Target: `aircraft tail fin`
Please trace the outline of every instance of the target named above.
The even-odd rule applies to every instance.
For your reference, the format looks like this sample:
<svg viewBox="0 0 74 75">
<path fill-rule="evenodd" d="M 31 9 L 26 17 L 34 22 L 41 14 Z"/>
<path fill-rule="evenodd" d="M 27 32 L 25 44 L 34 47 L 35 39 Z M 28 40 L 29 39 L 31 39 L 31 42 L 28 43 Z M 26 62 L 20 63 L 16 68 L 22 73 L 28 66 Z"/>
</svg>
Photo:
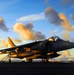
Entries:
<svg viewBox="0 0 74 75">
<path fill-rule="evenodd" d="M 15 45 L 11 39 L 10 38 L 9 36 L 8 38 L 8 47 L 10 48 L 15 47 Z"/>
</svg>

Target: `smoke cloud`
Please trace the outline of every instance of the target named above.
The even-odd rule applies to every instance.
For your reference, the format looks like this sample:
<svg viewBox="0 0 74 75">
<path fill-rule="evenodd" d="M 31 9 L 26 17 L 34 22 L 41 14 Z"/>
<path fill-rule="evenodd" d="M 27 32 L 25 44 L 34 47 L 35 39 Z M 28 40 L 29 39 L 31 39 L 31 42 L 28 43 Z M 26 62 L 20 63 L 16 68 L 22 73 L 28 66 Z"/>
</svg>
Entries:
<svg viewBox="0 0 74 75">
<path fill-rule="evenodd" d="M 23 38 L 25 40 L 35 40 L 44 39 L 45 37 L 46 36 L 39 31 L 34 31 L 33 29 L 33 25 L 34 24 L 30 23 L 24 25 L 21 23 L 16 23 L 13 28 L 13 30 L 19 34 L 21 38 Z"/>
<path fill-rule="evenodd" d="M 8 30 L 7 26 L 6 26 L 4 21 L 2 17 L 0 17 L 0 29 L 6 32 L 8 31 Z"/>
</svg>

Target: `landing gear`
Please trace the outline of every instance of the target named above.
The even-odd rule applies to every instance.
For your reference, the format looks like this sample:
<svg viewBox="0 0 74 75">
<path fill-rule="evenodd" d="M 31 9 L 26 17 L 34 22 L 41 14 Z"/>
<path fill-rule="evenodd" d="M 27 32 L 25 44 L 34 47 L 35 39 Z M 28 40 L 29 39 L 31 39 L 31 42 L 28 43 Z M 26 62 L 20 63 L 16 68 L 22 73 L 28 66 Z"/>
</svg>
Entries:
<svg viewBox="0 0 74 75">
<path fill-rule="evenodd" d="M 26 62 L 32 62 L 34 60 L 32 59 L 26 59 Z"/>
<path fill-rule="evenodd" d="M 8 54 L 9 60 L 10 63 L 11 61 L 11 54 L 10 56 L 11 53 Z"/>
<path fill-rule="evenodd" d="M 48 59 L 44 58 L 46 59 L 42 59 L 42 62 L 48 62 Z"/>
<path fill-rule="evenodd" d="M 8 62 L 11 62 L 11 58 L 10 53 L 3 59 L 2 58 L 2 62 L 6 62 L 4 61 L 8 59 Z"/>
<path fill-rule="evenodd" d="M 9 59 L 9 62 L 11 62 L 11 59 Z"/>
</svg>

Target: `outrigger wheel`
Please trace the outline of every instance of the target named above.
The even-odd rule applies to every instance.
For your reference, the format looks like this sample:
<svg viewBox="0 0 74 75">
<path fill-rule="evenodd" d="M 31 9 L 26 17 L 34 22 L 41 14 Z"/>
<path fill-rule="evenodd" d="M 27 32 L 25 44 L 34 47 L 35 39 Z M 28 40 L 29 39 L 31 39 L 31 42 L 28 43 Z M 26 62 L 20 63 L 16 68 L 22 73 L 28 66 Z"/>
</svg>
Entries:
<svg viewBox="0 0 74 75">
<path fill-rule="evenodd" d="M 32 59 L 26 59 L 26 62 L 32 62 L 34 60 Z"/>
<path fill-rule="evenodd" d="M 46 59 L 42 59 L 42 62 L 48 62 L 48 59 L 44 58 Z"/>
</svg>

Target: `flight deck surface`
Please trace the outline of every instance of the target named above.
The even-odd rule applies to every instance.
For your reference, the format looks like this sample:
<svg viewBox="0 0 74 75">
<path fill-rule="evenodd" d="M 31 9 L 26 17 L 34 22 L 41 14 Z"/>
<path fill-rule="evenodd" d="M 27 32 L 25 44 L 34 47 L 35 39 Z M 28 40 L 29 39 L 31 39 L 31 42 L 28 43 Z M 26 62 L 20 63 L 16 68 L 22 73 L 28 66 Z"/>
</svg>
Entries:
<svg viewBox="0 0 74 75">
<path fill-rule="evenodd" d="M 0 66 L 0 74 L 3 74 L 1 75 L 6 74 L 22 74 L 20 75 L 24 74 L 27 75 L 28 74 L 33 75 L 31 74 L 45 75 L 49 75 L 47 74 L 54 75 L 74 75 L 74 63 L 54 63 L 46 62 L 48 63 L 38 62 L 30 62 L 32 63 L 28 62 L 30 63 L 26 62 L 18 62 L 20 63 L 17 62 L 13 63 L 15 62 L 7 63 L 2 63 L 1 61 Z"/>
</svg>

